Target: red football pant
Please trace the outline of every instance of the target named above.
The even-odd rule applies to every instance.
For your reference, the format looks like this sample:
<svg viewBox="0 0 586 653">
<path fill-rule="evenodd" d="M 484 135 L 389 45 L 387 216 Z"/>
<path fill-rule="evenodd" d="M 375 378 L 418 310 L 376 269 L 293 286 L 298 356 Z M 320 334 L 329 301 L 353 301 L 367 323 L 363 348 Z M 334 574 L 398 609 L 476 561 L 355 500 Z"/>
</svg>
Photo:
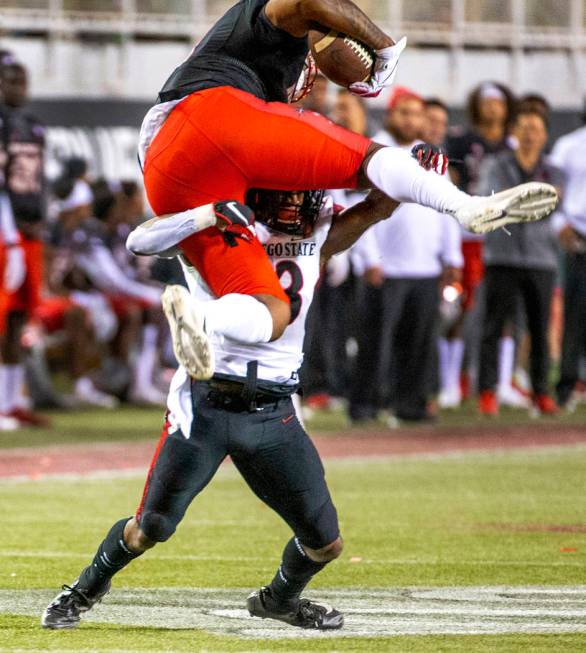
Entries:
<svg viewBox="0 0 586 653">
<path fill-rule="evenodd" d="M 34 240 L 22 240 L 19 246 L 23 249 L 26 269 L 25 279 L 20 288 L 13 292 L 9 292 L 2 287 L 6 262 L 6 249 L 0 245 L 0 334 L 3 334 L 6 327 L 6 318 L 10 312 L 24 312 L 30 317 L 40 303 L 44 267 L 43 262 L 44 251 L 42 242 Z"/>
<path fill-rule="evenodd" d="M 150 204 L 157 215 L 178 212 L 220 200 L 244 200 L 247 190 L 254 187 L 281 190 L 306 190 L 356 187 L 358 175 L 371 141 L 335 125 L 324 117 L 281 103 L 267 103 L 245 92 L 229 87 L 221 87 L 194 93 L 174 108 L 149 147 L 145 164 L 145 184 Z M 216 228 L 212 228 L 190 238 L 182 245 L 183 252 L 216 296 L 234 292 L 249 294 L 264 293 L 287 299 L 268 259 L 258 241 L 247 243 L 239 238 L 237 247 L 229 247 Z"/>
<path fill-rule="evenodd" d="M 464 263 L 462 276 L 463 296 L 464 300 L 463 305 L 465 311 L 471 310 L 475 304 L 475 297 L 478 287 L 484 278 L 483 241 L 463 241 L 462 248 Z"/>
</svg>

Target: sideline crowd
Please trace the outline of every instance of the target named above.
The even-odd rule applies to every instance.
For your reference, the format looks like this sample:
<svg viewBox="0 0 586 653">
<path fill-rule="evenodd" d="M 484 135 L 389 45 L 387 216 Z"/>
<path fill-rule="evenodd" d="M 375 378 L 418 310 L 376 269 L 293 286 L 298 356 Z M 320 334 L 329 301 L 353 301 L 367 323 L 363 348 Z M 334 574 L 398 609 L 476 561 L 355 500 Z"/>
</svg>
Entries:
<svg viewBox="0 0 586 653">
<path fill-rule="evenodd" d="M 391 218 L 372 227 L 351 250 L 334 258 L 324 272 L 309 316 L 302 376 L 306 413 L 343 405 L 354 423 L 387 416 L 390 421 L 433 421 L 439 408 L 457 409 L 465 400 L 476 396 L 481 414 L 495 415 L 503 404 L 549 415 L 572 408 L 584 393 L 586 337 L 586 127 L 550 143 L 548 100 L 531 94 L 516 99 L 509 89 L 494 81 L 481 84 L 469 95 L 469 125 L 450 128 L 448 107 L 438 98 L 425 98 L 402 86 L 393 89 L 379 130 L 372 129 L 362 100 L 341 89 L 332 97 L 325 78 L 319 78 L 303 108 L 322 113 L 348 129 L 371 136 L 379 143 L 410 149 L 421 140 L 444 148 L 452 161 L 447 173 L 466 192 L 485 195 L 531 180 L 546 181 L 559 188 L 562 199 L 557 213 L 540 223 L 516 225 L 482 238 L 463 233 L 452 218 L 415 205 L 402 205 Z M 180 270 L 172 262 L 137 259 L 125 250 L 127 234 L 146 217 L 142 188 L 132 181 L 90 178 L 86 160 L 65 160 L 60 178 L 49 182 L 44 175 L 44 127 L 28 110 L 27 70 L 4 51 L 0 55 L 0 431 L 49 423 L 41 409 L 91 404 L 113 410 L 122 400 L 140 404 L 163 404 L 174 360 L 159 300 L 164 283 L 179 281 Z M 330 191 L 337 203 L 345 207 L 361 200 L 358 192 Z M 552 360 L 556 363 L 555 387 L 550 387 Z"/>
</svg>

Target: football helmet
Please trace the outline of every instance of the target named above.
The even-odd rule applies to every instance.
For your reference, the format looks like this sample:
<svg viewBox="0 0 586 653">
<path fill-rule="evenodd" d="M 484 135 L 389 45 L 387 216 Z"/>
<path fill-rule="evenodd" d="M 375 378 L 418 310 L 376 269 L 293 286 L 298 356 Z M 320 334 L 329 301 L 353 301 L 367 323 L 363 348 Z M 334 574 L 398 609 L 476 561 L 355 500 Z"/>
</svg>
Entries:
<svg viewBox="0 0 586 653">
<path fill-rule="evenodd" d="M 250 189 L 246 197 L 246 203 L 254 212 L 256 221 L 261 222 L 275 231 L 291 235 L 308 238 L 312 233 L 318 218 L 323 202 L 324 190 L 302 191 L 284 191 L 257 189 Z"/>
</svg>

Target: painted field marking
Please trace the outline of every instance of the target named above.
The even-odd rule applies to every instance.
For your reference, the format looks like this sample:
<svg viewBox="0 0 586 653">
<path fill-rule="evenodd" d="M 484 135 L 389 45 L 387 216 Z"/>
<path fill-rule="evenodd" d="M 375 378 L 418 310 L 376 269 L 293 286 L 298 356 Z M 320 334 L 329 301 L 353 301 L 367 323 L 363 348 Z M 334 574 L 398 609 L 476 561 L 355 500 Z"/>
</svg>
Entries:
<svg viewBox="0 0 586 653">
<path fill-rule="evenodd" d="M 404 635 L 586 633 L 586 586 L 552 587 L 539 586 L 531 587 L 495 586 L 491 587 L 398 588 L 380 589 L 343 589 L 308 592 L 308 596 L 335 606 L 345 614 L 346 622 L 343 630 L 329 633 L 301 630 L 276 622 L 251 618 L 244 607 L 248 589 L 191 589 L 183 588 L 127 589 L 116 590 L 91 612 L 84 616 L 84 620 L 99 623 L 172 629 L 199 629 L 214 634 L 236 636 L 245 639 L 281 639 L 322 637 L 384 637 Z M 56 592 L 49 590 L 0 590 L 0 613 L 39 616 Z"/>
</svg>

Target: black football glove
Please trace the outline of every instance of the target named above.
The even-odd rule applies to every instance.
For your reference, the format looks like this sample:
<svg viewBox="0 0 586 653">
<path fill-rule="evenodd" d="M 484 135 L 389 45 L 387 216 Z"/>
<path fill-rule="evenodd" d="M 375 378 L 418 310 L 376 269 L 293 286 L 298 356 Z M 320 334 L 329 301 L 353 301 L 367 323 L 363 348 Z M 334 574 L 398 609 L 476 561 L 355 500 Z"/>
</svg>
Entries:
<svg viewBox="0 0 586 653">
<path fill-rule="evenodd" d="M 433 170 L 438 174 L 443 176 L 448 168 L 449 160 L 447 156 L 444 152 L 441 147 L 434 146 L 426 143 L 421 143 L 413 147 L 411 151 L 412 155 L 424 169 L 429 171 Z"/>
<path fill-rule="evenodd" d="M 225 241 L 232 247 L 237 246 L 236 238 L 241 238 L 250 242 L 253 238 L 253 234 L 249 228 L 254 225 L 254 213 L 249 207 L 235 200 L 229 200 L 214 203 L 214 210 L 216 217 L 220 223 L 224 223 L 226 226 L 219 226 L 224 236 Z"/>
</svg>

